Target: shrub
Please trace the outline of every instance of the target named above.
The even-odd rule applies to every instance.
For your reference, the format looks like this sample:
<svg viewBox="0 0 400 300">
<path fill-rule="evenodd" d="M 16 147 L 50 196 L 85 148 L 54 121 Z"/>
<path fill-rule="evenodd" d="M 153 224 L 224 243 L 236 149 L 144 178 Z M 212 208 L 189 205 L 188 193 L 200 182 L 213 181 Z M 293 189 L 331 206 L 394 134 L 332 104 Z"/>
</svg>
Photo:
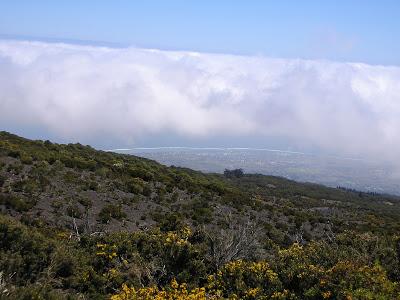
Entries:
<svg viewBox="0 0 400 300">
<path fill-rule="evenodd" d="M 8 194 L 0 194 L 0 204 L 4 204 L 7 208 L 11 208 L 19 212 L 27 211 L 31 209 L 32 207 L 36 205 L 36 200 L 35 200 L 31 198 L 29 199 L 23 198 L 19 196 Z"/>
<path fill-rule="evenodd" d="M 90 198 L 84 197 L 82 197 L 78 199 L 78 202 L 86 208 L 88 208 L 92 206 L 92 200 Z"/>
<path fill-rule="evenodd" d="M 211 291 L 211 293 L 219 296 L 222 298 L 230 298 L 234 297 L 238 299 L 256 299 L 261 296 L 272 295 L 274 291 L 281 290 L 281 283 L 279 280 L 278 274 L 270 267 L 268 263 L 264 261 L 256 262 L 246 262 L 242 260 L 237 260 L 226 264 L 214 275 L 209 276 L 208 281 L 208 287 Z"/>
<path fill-rule="evenodd" d="M 51 206 L 54 210 L 55 212 L 59 212 L 59 210 L 63 207 L 64 203 L 65 202 L 61 199 L 53 199 L 50 205 L 51 205 Z"/>
<path fill-rule="evenodd" d="M 205 300 L 210 298 L 206 296 L 205 288 L 196 288 L 189 290 L 186 283 L 179 284 L 174 278 L 170 284 L 170 285 L 163 289 L 160 289 L 156 287 L 147 287 L 135 289 L 134 287 L 128 287 L 125 283 L 122 287 L 120 292 L 111 296 L 111 300 L 139 300 L 162 299 L 192 300 Z"/>
<path fill-rule="evenodd" d="M 140 178 L 145 181 L 150 181 L 154 179 L 154 175 L 150 172 L 144 169 L 140 168 L 130 168 L 128 171 L 128 172 L 130 176 Z"/>
<path fill-rule="evenodd" d="M 68 170 L 64 175 L 64 181 L 67 183 L 77 183 L 81 180 L 79 180 L 79 176 L 74 172 L 70 170 Z"/>
<path fill-rule="evenodd" d="M 120 220 L 126 217 L 126 213 L 123 212 L 121 206 L 113 205 L 114 204 L 110 204 L 105 206 L 104 206 L 98 215 L 101 222 L 103 223 L 107 223 L 113 218 L 119 220 Z"/>
<path fill-rule="evenodd" d="M 6 177 L 5 176 L 0 174 L 0 188 L 3 186 L 6 180 Z"/>
<path fill-rule="evenodd" d="M 126 182 L 126 191 L 130 193 L 137 194 L 142 194 L 143 190 L 143 189 L 142 185 L 140 181 L 136 179 L 131 179 Z"/>
<path fill-rule="evenodd" d="M 24 154 L 22 154 L 20 158 L 21 162 L 24 164 L 31 165 L 33 163 L 33 159 L 30 155 Z"/>
<path fill-rule="evenodd" d="M 97 191 L 99 186 L 99 185 L 96 181 L 92 180 L 91 180 L 87 182 L 85 186 L 85 189 L 88 190 Z"/>
<path fill-rule="evenodd" d="M 233 170 L 225 169 L 224 174 L 225 177 L 230 178 L 239 178 L 244 176 L 244 173 L 242 169 L 235 169 Z"/>
<path fill-rule="evenodd" d="M 68 215 L 68 216 L 77 218 L 81 218 L 82 214 L 81 210 L 80 209 L 77 205 L 76 203 L 72 204 L 69 204 L 67 207 L 66 211 Z"/>
<path fill-rule="evenodd" d="M 34 180 L 30 179 L 25 179 L 27 180 L 22 180 L 14 182 L 12 185 L 13 191 L 18 192 L 24 192 L 30 194 L 39 189 L 38 183 Z"/>
<path fill-rule="evenodd" d="M 18 163 L 9 164 L 7 168 L 7 172 L 11 172 L 17 175 L 21 173 L 23 169 L 23 165 L 22 164 L 18 162 Z"/>
<path fill-rule="evenodd" d="M 158 222 L 161 230 L 165 232 L 171 231 L 175 231 L 180 230 L 183 226 L 184 225 L 182 216 L 176 213 L 165 214 L 163 213 L 155 213 L 153 214 L 152 215 L 153 219 Z"/>
<path fill-rule="evenodd" d="M 18 158 L 20 157 L 20 152 L 17 150 L 9 150 L 8 155 L 9 157 Z"/>
<path fill-rule="evenodd" d="M 150 186 L 148 185 L 150 184 L 146 184 L 146 186 L 145 184 L 142 191 L 142 195 L 146 196 L 147 197 L 151 196 L 152 190 Z"/>
<path fill-rule="evenodd" d="M 13 284 L 19 284 L 23 286 L 35 281 L 38 278 L 45 268 L 49 266 L 54 246 L 46 237 L 34 230 L 28 230 L 28 228 L 17 223 L 6 220 L 3 216 L 0 220 L 0 269 L 7 274 L 13 275 L 11 278 Z"/>
<path fill-rule="evenodd" d="M 203 224 L 211 222 L 213 219 L 213 210 L 210 206 L 207 201 L 201 198 L 195 198 L 187 207 L 187 208 L 190 213 L 191 218 L 198 223 Z"/>
</svg>

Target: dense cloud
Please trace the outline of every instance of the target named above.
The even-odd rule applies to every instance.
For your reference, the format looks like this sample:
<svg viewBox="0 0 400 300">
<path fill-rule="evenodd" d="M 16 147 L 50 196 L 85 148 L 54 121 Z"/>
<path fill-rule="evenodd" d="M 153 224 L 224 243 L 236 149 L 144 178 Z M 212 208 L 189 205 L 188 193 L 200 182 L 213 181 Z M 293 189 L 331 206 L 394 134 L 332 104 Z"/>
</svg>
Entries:
<svg viewBox="0 0 400 300">
<path fill-rule="evenodd" d="M 165 132 L 191 137 L 207 137 L 259 135 L 261 139 L 273 136 L 282 136 L 296 144 L 307 144 L 343 154 L 377 158 L 382 157 L 396 162 L 400 155 L 400 67 L 371 66 L 363 64 L 265 58 L 185 52 L 172 52 L 131 48 L 120 49 L 34 42 L 0 41 L 0 116 L 3 122 L 46 128 L 60 136 L 117 138 L 134 142 L 137 137 Z"/>
</svg>

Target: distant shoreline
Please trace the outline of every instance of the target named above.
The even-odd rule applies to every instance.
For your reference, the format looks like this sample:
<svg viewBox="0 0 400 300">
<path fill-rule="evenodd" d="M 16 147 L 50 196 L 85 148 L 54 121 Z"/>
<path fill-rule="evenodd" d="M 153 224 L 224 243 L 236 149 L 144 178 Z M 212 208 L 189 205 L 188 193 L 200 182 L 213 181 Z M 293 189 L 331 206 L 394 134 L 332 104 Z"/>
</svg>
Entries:
<svg viewBox="0 0 400 300">
<path fill-rule="evenodd" d="M 367 161 L 362 158 L 344 157 L 328 155 L 321 155 L 313 153 L 285 150 L 265 148 L 238 147 L 196 147 L 174 146 L 162 146 L 160 147 L 144 147 L 124 148 L 110 149 L 104 151 L 111 152 L 125 152 L 130 151 L 153 150 L 195 150 L 193 151 L 199 150 L 222 151 L 244 151 L 242 150 L 251 151 L 258 151 L 275 152 L 282 153 L 303 155 L 312 156 L 316 156 L 333 158 L 346 160 Z"/>
</svg>

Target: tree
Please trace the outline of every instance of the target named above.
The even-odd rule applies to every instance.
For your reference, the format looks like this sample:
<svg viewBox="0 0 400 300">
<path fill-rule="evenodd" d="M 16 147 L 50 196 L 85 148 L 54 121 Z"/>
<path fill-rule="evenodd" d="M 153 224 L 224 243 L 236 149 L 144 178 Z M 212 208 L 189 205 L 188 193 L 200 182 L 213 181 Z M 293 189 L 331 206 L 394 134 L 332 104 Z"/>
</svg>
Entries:
<svg viewBox="0 0 400 300">
<path fill-rule="evenodd" d="M 233 177 L 239 178 L 243 176 L 244 174 L 243 169 L 232 169 L 234 170 L 225 169 L 224 174 L 225 177 L 230 178 L 235 178 Z"/>
</svg>

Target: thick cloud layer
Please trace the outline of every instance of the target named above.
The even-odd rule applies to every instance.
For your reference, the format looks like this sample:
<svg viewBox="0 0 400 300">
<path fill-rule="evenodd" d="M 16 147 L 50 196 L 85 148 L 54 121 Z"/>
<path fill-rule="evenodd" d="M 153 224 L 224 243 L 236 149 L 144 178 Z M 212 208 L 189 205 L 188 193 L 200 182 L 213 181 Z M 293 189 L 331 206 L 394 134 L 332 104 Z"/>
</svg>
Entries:
<svg viewBox="0 0 400 300">
<path fill-rule="evenodd" d="M 3 122 L 46 128 L 60 136 L 77 137 L 97 136 L 134 141 L 137 137 L 165 132 L 190 137 L 209 137 L 259 135 L 260 140 L 273 136 L 284 137 L 296 144 L 310 145 L 343 154 L 386 159 L 394 162 L 400 159 L 400 67 L 373 66 L 362 64 L 280 59 L 138 49 L 134 48 L 114 49 L 109 48 L 32 42 L 0 41 L 0 116 Z"/>
</svg>

